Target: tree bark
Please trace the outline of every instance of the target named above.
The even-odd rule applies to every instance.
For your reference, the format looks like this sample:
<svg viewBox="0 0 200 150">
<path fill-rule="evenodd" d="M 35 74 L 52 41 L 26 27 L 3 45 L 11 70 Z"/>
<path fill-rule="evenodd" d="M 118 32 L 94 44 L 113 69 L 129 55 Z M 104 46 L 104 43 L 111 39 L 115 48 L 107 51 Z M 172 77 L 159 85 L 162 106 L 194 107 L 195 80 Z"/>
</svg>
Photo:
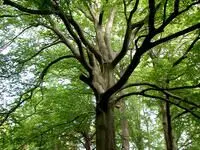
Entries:
<svg viewBox="0 0 200 150">
<path fill-rule="evenodd" d="M 122 132 L 121 130 L 122 134 L 121 132 L 122 144 L 122 150 L 129 150 L 129 134 L 128 121 L 125 113 L 126 107 L 125 109 L 126 105 L 125 107 L 125 101 L 122 101 L 121 104 L 120 108 L 121 116 L 120 123 L 121 121 L 121 128 Z"/>
<path fill-rule="evenodd" d="M 59 140 L 57 139 L 56 139 L 54 147 L 54 150 L 60 150 L 61 148 L 61 144 Z"/>
<path fill-rule="evenodd" d="M 96 115 L 96 150 L 115 150 L 115 140 L 114 117 L 114 110 L 113 106 L 109 106 L 107 103 L 107 106 L 103 105 L 101 106 L 97 106 Z"/>
<path fill-rule="evenodd" d="M 86 150 L 91 150 L 91 138 L 89 134 L 90 133 L 84 132 L 83 131 L 82 135 L 84 139 L 84 146 Z"/>
<path fill-rule="evenodd" d="M 177 150 L 177 147 L 173 131 L 172 123 L 171 122 L 171 118 L 170 105 L 168 101 L 167 101 L 161 104 L 161 106 L 162 120 L 163 124 L 164 136 L 166 145 L 166 149 L 169 150 Z M 168 97 L 167 98 L 168 100 Z"/>
</svg>

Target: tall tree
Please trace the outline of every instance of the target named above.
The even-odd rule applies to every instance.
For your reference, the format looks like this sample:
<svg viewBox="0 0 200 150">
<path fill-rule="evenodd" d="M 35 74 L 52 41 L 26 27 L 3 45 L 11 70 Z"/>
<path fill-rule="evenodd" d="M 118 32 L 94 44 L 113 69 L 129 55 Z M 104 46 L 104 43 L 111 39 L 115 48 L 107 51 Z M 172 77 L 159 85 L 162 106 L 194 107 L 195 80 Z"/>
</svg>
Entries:
<svg viewBox="0 0 200 150">
<path fill-rule="evenodd" d="M 169 92 L 167 87 L 162 87 L 148 83 L 138 83 L 126 85 L 129 78 L 139 65 L 143 55 L 152 49 L 166 42 L 169 42 L 180 36 L 189 36 L 197 33 L 200 28 L 200 24 L 197 19 L 189 22 L 184 21 L 184 17 L 194 17 L 198 16 L 198 9 L 199 0 L 188 0 L 187 2 L 178 0 L 168 1 L 159 1 L 151 0 L 145 1 L 141 0 L 129 1 L 121 0 L 109 1 L 100 0 L 96 1 L 90 0 L 85 1 L 81 0 L 74 1 L 66 0 L 41 0 L 23 1 L 2 0 L 1 11 L 3 12 L 0 17 L 4 19 L 2 26 L 6 24 L 7 26 L 4 31 L 12 29 L 16 26 L 23 31 L 10 40 L 6 39 L 8 42 L 0 49 L 4 49 L 9 45 L 15 41 L 20 34 L 33 28 L 35 32 L 43 38 L 34 44 L 29 44 L 30 48 L 46 42 L 50 42 L 50 44 L 45 44 L 45 46 L 31 55 L 22 62 L 18 62 L 24 65 L 40 55 L 43 50 L 62 43 L 67 51 L 64 55 L 55 55 L 56 59 L 45 60 L 46 66 L 40 73 L 37 79 L 35 86 L 25 92 L 26 94 L 20 97 L 20 101 L 9 111 L 3 113 L 4 117 L 1 123 L 5 122 L 11 113 L 17 109 L 21 104 L 32 96 L 34 89 L 40 86 L 51 67 L 60 61 L 66 59 L 73 59 L 82 65 L 81 70 L 80 80 L 90 87 L 94 94 L 96 102 L 95 108 L 96 112 L 96 150 L 112 150 L 116 149 L 115 139 L 114 118 L 114 108 L 116 103 L 121 99 L 130 95 L 142 95 L 148 97 L 157 98 L 163 101 L 167 101 L 193 114 L 195 117 L 200 118 L 199 114 L 192 109 L 182 104 L 189 103 L 183 99 L 179 99 L 182 103 L 177 103 L 172 100 L 157 96 L 150 95 L 144 90 L 138 92 L 134 92 L 118 96 L 119 91 L 135 86 L 149 86 L 162 93 L 174 98 Z M 26 50 L 21 43 L 22 41 L 18 40 L 16 45 L 13 45 L 13 50 L 16 46 L 20 47 L 20 56 L 25 56 Z M 124 66 L 125 61 L 125 70 L 120 79 L 115 76 L 122 64 Z M 195 85 L 188 85 L 184 87 L 177 88 L 195 88 L 199 87 L 199 82 Z M 36 40 L 38 38 L 28 33 L 23 35 Z M 168 28 L 173 28 L 179 26 L 177 32 Z M 44 57 L 41 57 L 38 61 L 43 61 Z M 195 108 L 200 108 L 194 104 Z M 177 21 L 181 23 L 177 25 Z M 169 87 L 173 90 L 174 87 Z"/>
</svg>

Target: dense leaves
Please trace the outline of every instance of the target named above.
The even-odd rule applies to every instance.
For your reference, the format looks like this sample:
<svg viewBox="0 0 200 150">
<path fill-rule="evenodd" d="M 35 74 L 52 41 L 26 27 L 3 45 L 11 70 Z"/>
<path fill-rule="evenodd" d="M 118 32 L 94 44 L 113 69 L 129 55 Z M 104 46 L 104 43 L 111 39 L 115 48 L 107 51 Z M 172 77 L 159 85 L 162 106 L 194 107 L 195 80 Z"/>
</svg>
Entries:
<svg viewBox="0 0 200 150">
<path fill-rule="evenodd" d="M 7 150 L 16 149 L 79 149 L 83 148 L 87 150 L 95 149 L 99 150 L 118 149 L 165 149 L 169 150 L 186 149 L 196 150 L 199 146 L 200 130 L 198 125 L 200 121 L 199 84 L 200 56 L 199 49 L 200 45 L 199 0 L 178 1 L 174 0 L 157 1 L 153 0 L 137 0 L 133 1 L 119 0 L 110 1 L 106 0 L 74 0 L 21 0 L 0 0 L 0 94 L 1 98 L 0 107 L 0 147 Z"/>
</svg>

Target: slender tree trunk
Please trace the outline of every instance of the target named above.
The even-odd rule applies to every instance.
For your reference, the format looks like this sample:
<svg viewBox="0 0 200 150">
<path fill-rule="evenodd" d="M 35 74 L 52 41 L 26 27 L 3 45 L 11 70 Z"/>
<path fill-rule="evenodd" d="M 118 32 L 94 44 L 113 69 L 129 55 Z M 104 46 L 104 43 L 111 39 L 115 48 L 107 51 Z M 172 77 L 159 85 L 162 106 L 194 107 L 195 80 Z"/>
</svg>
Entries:
<svg viewBox="0 0 200 150">
<path fill-rule="evenodd" d="M 86 150 L 91 150 L 91 139 L 90 135 L 86 132 L 83 132 L 82 135 L 84 138 L 84 146 Z"/>
<path fill-rule="evenodd" d="M 176 141 L 174 136 L 173 131 L 171 120 L 170 104 L 167 100 L 166 102 L 162 103 L 161 106 L 162 119 L 163 125 L 164 135 L 165 139 L 166 147 L 167 150 L 177 150 L 177 148 Z M 169 99 L 166 95 L 166 99 L 168 100 Z"/>
<path fill-rule="evenodd" d="M 146 123 L 146 128 L 148 136 L 147 137 L 148 145 L 147 143 L 148 149 L 149 150 L 151 150 L 151 146 L 150 137 L 149 124 L 147 120 Z"/>
<path fill-rule="evenodd" d="M 125 103 L 125 101 L 122 101 L 121 104 L 120 108 L 121 116 L 120 120 L 121 124 L 121 128 L 122 132 L 121 134 L 122 140 L 122 150 L 129 150 L 129 135 L 128 122 L 125 112 L 126 108 Z"/>
<path fill-rule="evenodd" d="M 121 132 L 122 146 L 122 150 L 129 150 L 129 130 L 127 117 L 125 112 L 126 108 L 125 100 L 121 100 L 119 103 L 119 108 L 121 116 L 120 118 L 121 128 Z M 120 67 L 119 77 L 121 78 L 123 76 L 124 70 L 125 70 L 123 66 Z M 120 95 L 123 95 L 123 93 L 121 90 Z"/>
<path fill-rule="evenodd" d="M 96 150 L 115 150 L 115 141 L 114 118 L 113 114 L 114 112 L 114 108 L 111 106 L 106 106 L 104 105 L 103 107 L 99 106 L 97 106 L 96 115 Z"/>
<path fill-rule="evenodd" d="M 61 145 L 60 141 L 57 140 L 55 141 L 54 150 L 60 150 L 61 149 Z"/>
</svg>

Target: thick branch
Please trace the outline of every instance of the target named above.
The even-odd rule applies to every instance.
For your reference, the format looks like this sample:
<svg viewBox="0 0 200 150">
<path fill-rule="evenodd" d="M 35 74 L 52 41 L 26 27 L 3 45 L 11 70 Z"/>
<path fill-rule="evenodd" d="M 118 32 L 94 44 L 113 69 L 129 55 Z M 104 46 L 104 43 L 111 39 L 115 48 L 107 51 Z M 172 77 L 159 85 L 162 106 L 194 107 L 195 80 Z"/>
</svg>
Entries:
<svg viewBox="0 0 200 150">
<path fill-rule="evenodd" d="M 3 4 L 5 5 L 9 5 L 15 8 L 16 8 L 21 11 L 24 12 L 32 14 L 44 15 L 48 15 L 56 13 L 57 12 L 55 12 L 51 10 L 52 11 L 48 10 L 37 10 L 29 9 L 18 4 L 9 0 L 3 0 Z"/>
<path fill-rule="evenodd" d="M 135 4 L 133 8 L 130 13 L 128 20 L 128 22 L 126 23 L 130 24 L 134 13 L 135 13 L 137 9 L 139 4 L 139 0 L 136 0 Z"/>
<path fill-rule="evenodd" d="M 71 22 L 69 21 L 67 16 L 64 15 L 66 14 L 60 13 L 59 15 L 63 22 L 64 22 L 65 26 L 72 37 L 76 43 L 78 47 L 80 54 L 80 59 L 81 57 L 80 61 L 81 63 L 85 68 L 88 72 L 91 72 L 91 68 L 87 62 L 85 56 L 83 49 L 83 46 L 81 41 L 77 35 L 73 30 L 72 25 L 71 27 Z M 82 33 L 82 32 L 80 29 L 81 33 Z M 73 20 L 72 17 L 71 19 Z"/>
<path fill-rule="evenodd" d="M 95 96 L 97 97 L 98 95 L 98 91 L 97 90 L 92 83 L 92 81 L 91 77 L 89 77 L 85 76 L 87 75 L 81 74 L 79 78 L 79 79 L 89 86 L 92 90 L 93 91 Z"/>
<path fill-rule="evenodd" d="M 124 14 L 127 22 L 128 19 L 127 12 L 127 9 L 126 0 L 123 0 L 124 12 Z"/>
<path fill-rule="evenodd" d="M 120 52 L 113 61 L 112 64 L 113 67 L 115 67 L 121 60 L 126 54 L 127 53 L 130 40 L 132 31 L 132 25 L 131 21 L 134 13 L 135 13 L 137 9 L 139 4 L 139 0 L 136 0 L 134 7 L 131 11 L 129 17 L 127 21 L 127 26 L 125 35 L 122 48 Z"/>
<path fill-rule="evenodd" d="M 176 15 L 179 11 L 179 6 L 180 0 L 175 0 L 174 5 L 174 12 Z"/>
<path fill-rule="evenodd" d="M 90 69 L 85 59 L 83 50 L 82 46 L 82 42 L 92 53 L 94 53 L 95 56 L 100 63 L 101 61 L 101 56 L 97 51 L 93 45 L 89 43 L 89 42 L 85 37 L 83 33 L 81 28 L 77 22 L 73 19 L 72 14 L 68 15 L 65 15 L 65 14 L 59 6 L 54 6 L 56 10 L 59 10 L 58 16 L 60 17 L 64 24 L 66 28 L 70 34 L 74 39 L 78 46 L 82 59 L 82 62 L 88 67 L 86 68 L 89 72 Z M 75 33 L 72 27 L 73 26 L 76 32 Z M 77 35 L 76 33 L 77 31 Z"/>
<path fill-rule="evenodd" d="M 56 25 L 51 18 L 48 18 L 49 23 L 50 21 L 51 26 L 49 26 L 45 24 L 39 23 L 41 25 L 47 28 L 48 29 L 49 29 L 55 33 L 62 41 L 71 51 L 75 56 L 75 57 L 80 58 L 80 54 L 78 50 L 70 41 L 71 40 L 68 40 L 64 34 L 56 27 Z"/>
<path fill-rule="evenodd" d="M 71 51 L 74 55 L 77 60 L 79 60 L 79 62 L 83 65 L 85 69 L 89 71 L 91 70 L 87 62 L 86 63 L 85 54 L 84 56 L 82 45 L 79 45 L 79 50 L 71 43 L 69 39 L 66 38 L 64 34 L 60 31 L 59 30 L 55 25 L 55 24 L 51 18 L 49 18 L 50 24 L 51 22 L 52 27 L 49 26 L 45 24 L 40 24 L 51 30 L 60 38 L 63 42 Z M 80 44 L 82 43 L 77 43 Z"/>
<path fill-rule="evenodd" d="M 200 119 L 200 116 L 192 111 L 188 108 L 180 105 L 172 101 L 169 101 L 170 103 L 188 112 L 194 116 L 195 117 L 199 119 Z M 155 96 L 147 94 L 146 94 L 141 95 L 147 97 L 152 98 L 159 99 L 163 101 L 166 101 L 165 98 L 159 97 L 160 96 Z"/>
<path fill-rule="evenodd" d="M 132 60 L 130 64 L 126 69 L 124 73 L 117 83 L 112 87 L 105 92 L 103 96 L 105 96 L 105 100 L 106 99 L 109 97 L 119 89 L 125 84 L 132 73 L 139 63 L 142 55 L 143 54 L 139 52 L 141 51 L 137 51 Z"/>
<path fill-rule="evenodd" d="M 185 29 L 170 35 L 166 37 L 160 39 L 152 43 L 151 44 L 149 47 L 149 49 L 154 47 L 158 45 L 173 39 L 185 34 L 186 34 L 193 31 L 197 29 L 200 29 L 200 23 L 198 23 L 194 25 Z"/>
<path fill-rule="evenodd" d="M 158 99 L 164 101 L 166 101 L 166 99 L 162 97 L 153 95 L 151 95 L 144 93 L 146 92 L 146 88 L 145 90 L 143 90 L 139 92 L 133 92 L 126 94 L 123 95 L 117 98 L 115 102 L 116 103 L 121 99 L 126 98 L 124 97 L 128 97 L 134 95 L 139 95 L 150 98 Z M 188 108 L 180 105 L 179 103 L 175 103 L 174 101 L 169 101 L 170 103 L 186 111 L 190 113 L 195 117 L 199 119 L 200 119 L 200 116 L 195 113 Z"/>
<path fill-rule="evenodd" d="M 101 26 L 103 22 L 104 11 L 102 10 L 99 15 L 98 24 Z"/>
<path fill-rule="evenodd" d="M 97 60 L 101 63 L 102 62 L 102 58 L 98 51 L 96 50 L 94 46 L 91 46 L 93 45 L 89 43 L 89 42 L 85 37 L 80 26 L 78 24 L 72 17 L 70 20 L 70 22 L 73 26 L 77 32 L 78 34 L 78 35 L 83 43 L 95 56 Z"/>
<path fill-rule="evenodd" d="M 192 102 L 182 98 L 174 94 L 169 92 L 170 91 L 178 90 L 187 89 L 192 89 L 199 88 L 200 86 L 200 84 L 195 85 L 191 86 L 176 87 L 174 88 L 162 88 L 154 84 L 148 83 L 133 83 L 135 84 L 130 84 L 121 89 L 120 91 L 122 90 L 130 87 L 141 86 L 143 85 L 153 87 L 151 88 L 147 88 L 141 91 L 144 92 L 142 93 L 153 90 L 154 91 L 159 91 L 175 99 L 179 100 L 179 102 L 183 102 L 194 106 L 198 108 L 200 108 L 200 105 L 198 105 Z"/>
<path fill-rule="evenodd" d="M 179 10 L 179 0 L 175 0 L 176 2 L 174 4 L 174 11 L 165 21 L 166 15 L 167 0 L 165 5 L 164 8 L 164 16 L 162 25 L 157 29 L 156 28 L 156 33 L 162 32 L 167 25 L 177 17 L 187 11 L 191 8 L 197 4 L 198 4 L 200 3 L 199 1 L 192 3 L 189 5 L 184 9 L 180 11 Z"/>
<path fill-rule="evenodd" d="M 131 27 L 127 27 L 126 33 L 124 39 L 123 45 L 121 51 L 120 52 L 115 58 L 112 63 L 112 66 L 115 67 L 121 60 L 126 54 L 127 53 L 129 44 L 132 31 L 130 28 Z"/>
<path fill-rule="evenodd" d="M 170 91 L 179 90 L 185 89 L 189 89 L 200 88 L 200 83 L 195 85 L 187 86 L 176 87 L 168 88 L 162 88 L 156 85 L 151 83 L 144 82 L 142 83 L 135 83 L 129 84 L 120 89 L 119 91 L 132 87 L 141 86 L 149 86 L 154 88 L 159 89 Z"/>
<path fill-rule="evenodd" d="M 155 6 L 155 0 L 148 0 L 149 4 L 149 17 L 148 21 L 149 27 L 149 34 L 154 31 L 155 27 L 154 28 L 155 16 L 156 11 Z"/>
<path fill-rule="evenodd" d="M 106 45 L 107 45 L 108 50 L 110 54 L 110 56 L 112 51 L 110 39 L 111 31 L 113 24 L 115 13 L 116 12 L 115 9 L 112 9 L 107 23 L 106 26 L 105 33 L 105 37 L 104 37 Z"/>
</svg>

